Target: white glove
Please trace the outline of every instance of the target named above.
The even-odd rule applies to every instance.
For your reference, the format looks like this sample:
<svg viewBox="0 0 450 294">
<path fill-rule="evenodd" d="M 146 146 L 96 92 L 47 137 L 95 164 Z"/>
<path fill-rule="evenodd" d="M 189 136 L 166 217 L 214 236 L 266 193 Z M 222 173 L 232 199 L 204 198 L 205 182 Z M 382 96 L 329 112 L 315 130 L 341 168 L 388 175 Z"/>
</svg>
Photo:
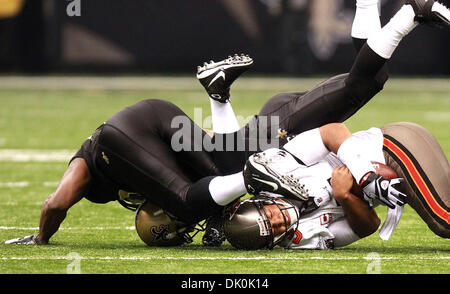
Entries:
<svg viewBox="0 0 450 294">
<path fill-rule="evenodd" d="M 9 240 L 4 242 L 6 244 L 16 244 L 29 245 L 33 245 L 38 244 L 36 241 L 36 235 L 31 235 L 21 238 L 17 238 Z"/>
<path fill-rule="evenodd" d="M 401 178 L 395 178 L 390 180 L 372 172 L 362 184 L 365 199 L 368 200 L 378 199 L 387 206 L 392 209 L 398 206 L 404 206 L 406 198 L 406 194 L 402 193 L 398 189 L 400 185 L 404 180 Z"/>
</svg>

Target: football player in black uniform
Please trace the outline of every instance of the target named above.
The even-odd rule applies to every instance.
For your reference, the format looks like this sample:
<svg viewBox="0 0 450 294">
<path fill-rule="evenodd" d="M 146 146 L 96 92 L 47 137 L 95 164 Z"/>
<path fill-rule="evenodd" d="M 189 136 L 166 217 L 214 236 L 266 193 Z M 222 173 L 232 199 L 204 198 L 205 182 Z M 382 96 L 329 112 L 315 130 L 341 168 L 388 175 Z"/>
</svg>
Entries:
<svg viewBox="0 0 450 294">
<path fill-rule="evenodd" d="M 381 90 L 387 78 L 385 64 L 402 38 L 420 22 L 429 23 L 436 22 L 450 24 L 448 9 L 428 0 L 433 5 L 423 5 L 424 0 L 410 0 L 384 28 L 366 43 L 361 35 L 356 45 L 361 49 L 349 73 L 336 76 L 320 84 L 310 91 L 279 94 L 268 101 L 250 123 L 238 130 L 235 125 L 231 125 L 221 133 L 216 130 L 212 136 L 195 124 L 177 107 L 169 102 L 161 100 L 145 100 L 119 111 L 97 129 L 72 159 L 57 189 L 43 204 L 38 234 L 9 241 L 14 244 L 47 244 L 65 218 L 68 210 L 84 197 L 96 203 L 105 203 L 110 201 L 131 199 L 136 195 L 157 205 L 174 217 L 186 223 L 192 224 L 214 215 L 219 215 L 224 207 L 246 193 L 241 171 L 249 155 L 265 148 L 265 143 L 270 142 L 270 147 L 283 145 L 289 134 L 296 134 L 328 123 L 345 121 Z M 229 89 L 234 80 L 252 65 L 252 60 L 245 56 L 235 56 L 218 63 L 211 63 L 199 68 L 198 78 L 207 91 L 213 103 L 220 103 L 228 107 Z M 212 240 L 204 239 L 205 244 L 219 245 L 224 237 L 214 234 Z M 215 111 L 222 111 L 220 104 Z M 224 118 L 229 115 L 225 109 Z"/>
</svg>

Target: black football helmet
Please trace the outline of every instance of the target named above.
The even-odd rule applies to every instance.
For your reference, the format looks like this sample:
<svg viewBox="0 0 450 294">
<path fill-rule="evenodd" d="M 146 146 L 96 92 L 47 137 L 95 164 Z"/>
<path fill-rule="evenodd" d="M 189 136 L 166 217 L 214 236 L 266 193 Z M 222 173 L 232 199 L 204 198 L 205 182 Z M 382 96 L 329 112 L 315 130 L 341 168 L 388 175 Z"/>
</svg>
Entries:
<svg viewBox="0 0 450 294">
<path fill-rule="evenodd" d="M 262 193 L 251 198 L 238 202 L 230 211 L 224 222 L 224 230 L 226 238 L 232 246 L 238 249 L 250 250 L 265 249 L 271 249 L 282 241 L 288 235 L 296 230 L 298 225 L 299 213 L 304 205 L 304 201 L 289 199 L 275 194 Z"/>
</svg>

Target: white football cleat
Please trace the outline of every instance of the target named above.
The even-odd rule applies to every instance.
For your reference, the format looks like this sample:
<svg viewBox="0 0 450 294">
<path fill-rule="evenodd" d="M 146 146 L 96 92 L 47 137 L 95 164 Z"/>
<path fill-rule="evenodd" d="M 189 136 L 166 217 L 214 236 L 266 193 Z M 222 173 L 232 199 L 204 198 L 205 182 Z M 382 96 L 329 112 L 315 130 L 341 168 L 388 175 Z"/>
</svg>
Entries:
<svg viewBox="0 0 450 294">
<path fill-rule="evenodd" d="M 304 184 L 301 184 L 298 179 L 293 176 L 290 172 L 298 168 L 301 165 L 295 160 L 291 154 L 281 149 L 272 148 L 262 152 L 251 155 L 245 165 L 243 173 L 245 185 L 249 194 L 256 195 L 261 192 L 269 192 L 281 195 L 293 199 L 308 200 L 309 193 Z"/>
<path fill-rule="evenodd" d="M 446 25 L 450 26 L 450 11 L 447 7 L 440 3 L 433 0 L 407 0 L 405 5 L 411 5 L 416 15 L 414 19 L 420 23 L 423 23 L 434 26 L 441 26 Z"/>
</svg>

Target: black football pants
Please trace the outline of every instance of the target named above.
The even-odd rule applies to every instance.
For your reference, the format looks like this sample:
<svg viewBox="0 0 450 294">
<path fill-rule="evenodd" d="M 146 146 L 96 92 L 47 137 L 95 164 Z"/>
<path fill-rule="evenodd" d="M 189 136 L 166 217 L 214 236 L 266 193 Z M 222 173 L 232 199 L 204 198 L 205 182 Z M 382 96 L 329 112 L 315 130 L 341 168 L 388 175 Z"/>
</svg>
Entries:
<svg viewBox="0 0 450 294">
<path fill-rule="evenodd" d="M 257 115 L 245 126 L 238 132 L 234 134 L 228 134 L 227 138 L 232 136 L 237 145 L 245 146 L 245 151 L 233 152 L 215 152 L 216 164 L 223 173 L 237 172 L 241 169 L 248 157 L 253 153 L 264 150 L 260 147 L 271 142 L 273 147 L 281 147 L 283 144 L 282 140 L 278 140 L 278 129 L 284 130 L 291 134 L 296 134 L 334 122 L 343 122 L 354 114 L 382 89 L 388 77 L 387 67 L 385 66 L 386 60 L 376 54 L 365 44 L 360 51 L 349 73 L 337 75 L 319 84 L 308 92 L 292 92 L 279 94 L 268 100 Z"/>
<path fill-rule="evenodd" d="M 212 177 L 219 173 L 209 153 L 204 151 L 195 151 L 200 141 L 195 141 L 194 134 L 199 134 L 202 139 L 209 136 L 194 123 L 175 105 L 167 101 L 152 99 L 139 102 L 113 115 L 102 127 L 94 153 L 96 166 L 104 176 L 124 190 L 136 192 L 144 196 L 152 202 L 179 219 L 189 223 L 194 223 L 203 219 L 220 207 L 209 197 L 208 184 Z M 185 148 L 174 152 L 172 138 L 181 138 Z M 177 117 L 185 124 L 171 125 Z"/>
</svg>

